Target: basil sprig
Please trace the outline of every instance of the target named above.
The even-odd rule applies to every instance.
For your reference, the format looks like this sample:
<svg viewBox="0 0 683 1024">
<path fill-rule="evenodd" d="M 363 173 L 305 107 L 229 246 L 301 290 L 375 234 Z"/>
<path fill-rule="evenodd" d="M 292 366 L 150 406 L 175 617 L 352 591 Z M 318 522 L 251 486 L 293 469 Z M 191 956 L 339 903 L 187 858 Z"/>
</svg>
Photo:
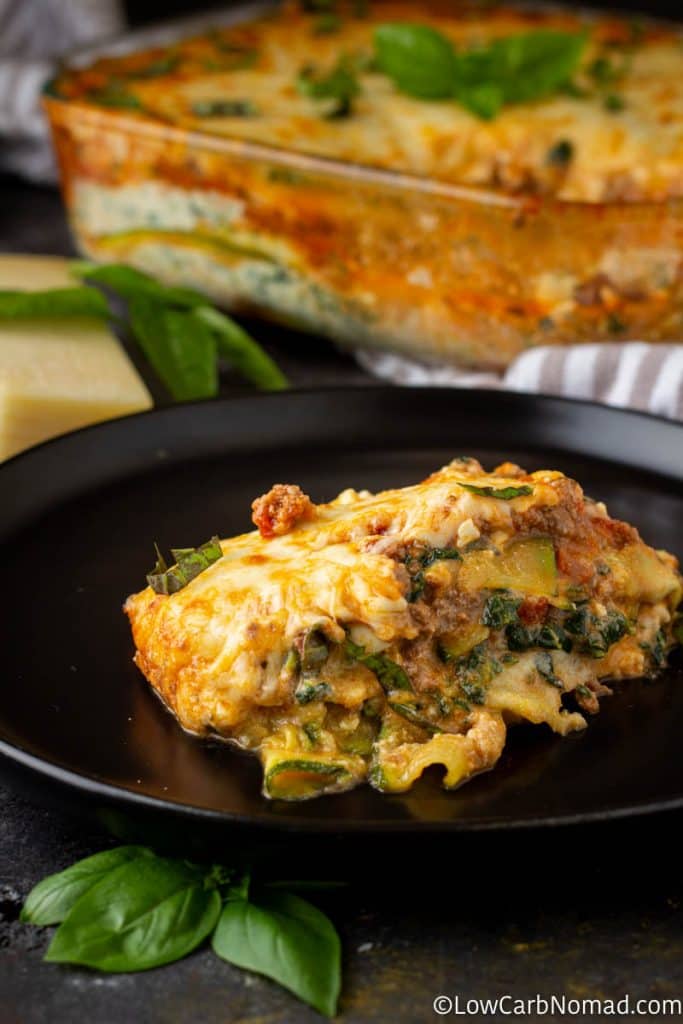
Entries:
<svg viewBox="0 0 683 1024">
<path fill-rule="evenodd" d="M 484 47 L 458 53 L 448 38 L 430 26 L 410 23 L 387 23 L 377 26 L 374 35 L 377 68 L 391 78 L 400 91 L 420 99 L 453 99 L 481 119 L 493 119 L 504 105 L 538 100 L 558 91 L 569 82 L 578 65 L 587 41 L 585 34 L 548 30 L 537 30 L 496 39 Z"/>
<path fill-rule="evenodd" d="M 205 295 L 190 288 L 166 285 L 139 270 L 116 264 L 99 266 L 86 263 L 75 263 L 73 272 L 82 280 L 102 287 L 126 303 L 129 329 L 148 362 L 173 399 L 180 401 L 215 396 L 218 391 L 217 357 L 222 356 L 243 376 L 257 387 L 266 390 L 279 390 L 288 387 L 288 381 L 273 361 L 249 334 L 233 320 L 210 305 Z M 112 314 L 106 295 L 95 288 L 82 285 L 78 287 L 33 291 L 0 291 L 0 321 L 30 318 L 47 318 L 94 317 L 108 320 Z"/>
<path fill-rule="evenodd" d="M 148 585 L 158 594 L 169 595 L 180 590 L 211 565 L 222 557 L 222 552 L 219 537 L 215 536 L 197 548 L 172 549 L 172 555 L 176 562 L 170 569 L 156 544 L 157 562 L 152 570 L 147 576 Z"/>
<path fill-rule="evenodd" d="M 263 390 L 282 390 L 288 382 L 277 366 L 257 343 L 229 317 L 212 307 L 205 296 L 194 289 L 165 285 L 147 274 L 127 266 L 114 264 L 101 266 L 80 263 L 75 270 L 82 279 L 104 287 L 118 295 L 128 303 L 131 329 L 147 358 L 173 397 L 179 400 L 214 396 L 217 392 L 216 355 L 223 355 L 250 382 Z"/>
<path fill-rule="evenodd" d="M 126 846 L 99 853 L 39 882 L 27 898 L 20 918 L 23 922 L 38 925 L 59 924 L 44 959 L 51 962 L 77 964 L 112 973 L 142 971 L 182 959 L 212 936 L 212 949 L 224 960 L 270 977 L 329 1017 L 335 1015 L 341 982 L 340 941 L 334 926 L 324 914 L 301 897 L 282 889 L 282 882 L 252 886 L 248 874 L 220 865 L 203 865 L 160 856 L 143 846 Z M 295 889 L 299 883 L 286 883 Z"/>
</svg>

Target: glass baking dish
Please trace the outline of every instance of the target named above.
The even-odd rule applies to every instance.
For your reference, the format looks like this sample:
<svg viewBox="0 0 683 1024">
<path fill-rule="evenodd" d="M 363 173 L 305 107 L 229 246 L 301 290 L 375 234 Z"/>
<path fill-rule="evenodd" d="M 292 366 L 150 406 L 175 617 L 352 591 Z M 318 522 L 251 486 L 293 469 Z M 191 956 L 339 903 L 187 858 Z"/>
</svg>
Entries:
<svg viewBox="0 0 683 1024">
<path fill-rule="evenodd" d="M 601 340 L 680 340 L 683 335 L 683 200 L 592 203 L 503 194 L 184 128 L 62 97 L 48 90 L 45 100 L 61 174 L 62 188 L 76 244 L 85 256 L 100 261 L 129 263 L 171 282 L 197 287 L 230 310 L 265 316 L 353 345 L 392 349 L 426 360 L 500 370 L 529 346 Z"/>
</svg>

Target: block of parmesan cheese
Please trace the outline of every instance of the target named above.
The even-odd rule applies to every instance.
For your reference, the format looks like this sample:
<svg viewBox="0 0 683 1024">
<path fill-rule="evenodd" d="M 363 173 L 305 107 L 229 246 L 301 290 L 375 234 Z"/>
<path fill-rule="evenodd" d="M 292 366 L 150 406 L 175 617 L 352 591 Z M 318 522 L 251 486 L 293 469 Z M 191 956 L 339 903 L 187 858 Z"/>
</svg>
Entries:
<svg viewBox="0 0 683 1024">
<path fill-rule="evenodd" d="M 152 401 L 147 389 L 118 341 L 103 322 L 94 318 L 0 320 L 0 460 L 51 437 L 106 419 L 149 408 Z M 57 257 L 0 255 L 0 290 L 39 290 L 74 286 L 66 260 Z"/>
</svg>

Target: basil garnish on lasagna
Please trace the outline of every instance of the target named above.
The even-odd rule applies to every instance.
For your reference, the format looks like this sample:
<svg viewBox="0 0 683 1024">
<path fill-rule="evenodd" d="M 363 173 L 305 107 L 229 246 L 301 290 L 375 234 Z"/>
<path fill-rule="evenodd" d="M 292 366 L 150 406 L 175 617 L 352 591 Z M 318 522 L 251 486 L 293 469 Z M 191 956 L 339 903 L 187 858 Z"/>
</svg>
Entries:
<svg viewBox="0 0 683 1024">
<path fill-rule="evenodd" d="M 129 598 L 125 607 L 133 629 L 137 665 L 184 728 L 202 736 L 219 736 L 259 755 L 264 769 L 264 795 L 295 800 L 343 790 L 365 781 L 385 792 L 405 792 L 430 764 L 443 768 L 443 784 L 451 789 L 495 765 L 504 747 L 508 726 L 518 722 L 544 723 L 561 735 L 583 729 L 614 681 L 657 674 L 680 636 L 679 606 L 683 588 L 675 557 L 647 546 L 633 527 L 609 517 L 604 505 L 585 496 L 579 484 L 554 470 L 528 473 L 508 462 L 487 474 L 476 460 L 460 458 L 415 486 L 375 494 L 346 490 L 330 503 L 316 505 L 297 486 L 278 484 L 251 506 L 257 531 L 219 542 L 214 538 L 197 574 L 185 573 L 182 588 L 150 586 Z M 178 571 L 164 567 L 165 578 L 175 579 Z"/>
</svg>

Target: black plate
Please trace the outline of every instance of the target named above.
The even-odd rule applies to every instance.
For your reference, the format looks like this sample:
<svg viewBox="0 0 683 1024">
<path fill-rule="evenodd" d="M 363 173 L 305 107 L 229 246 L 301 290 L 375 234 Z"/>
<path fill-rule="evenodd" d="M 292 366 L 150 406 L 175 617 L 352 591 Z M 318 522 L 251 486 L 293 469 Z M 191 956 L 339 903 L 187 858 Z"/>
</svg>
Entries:
<svg viewBox="0 0 683 1024">
<path fill-rule="evenodd" d="M 336 832 L 464 830 L 573 822 L 683 806 L 683 671 L 678 663 L 654 683 L 624 683 L 585 732 L 561 740 L 542 727 L 513 729 L 499 767 L 453 793 L 443 792 L 436 777 L 424 778 L 408 795 L 384 796 L 367 787 L 301 804 L 265 801 L 260 795 L 260 769 L 256 760 L 222 745 L 211 745 L 186 736 L 156 699 L 131 662 L 132 644 L 121 606 L 127 594 L 141 587 L 151 563 L 153 539 L 164 548 L 193 544 L 218 531 L 224 537 L 250 528 L 250 501 L 276 481 L 297 481 L 317 501 L 328 500 L 348 485 L 373 489 L 412 483 L 459 454 L 475 455 L 488 468 L 507 457 L 531 469 L 556 467 L 579 479 L 588 493 L 607 502 L 612 514 L 636 524 L 648 542 L 683 555 L 683 427 L 667 421 L 578 402 L 481 391 L 364 389 L 218 400 L 164 409 L 84 430 L 41 446 L 0 468 L 3 613 L 3 650 L 0 749 L 5 767 L 90 801 L 111 825 L 135 810 L 151 821 L 187 819 L 203 825 Z"/>
</svg>

